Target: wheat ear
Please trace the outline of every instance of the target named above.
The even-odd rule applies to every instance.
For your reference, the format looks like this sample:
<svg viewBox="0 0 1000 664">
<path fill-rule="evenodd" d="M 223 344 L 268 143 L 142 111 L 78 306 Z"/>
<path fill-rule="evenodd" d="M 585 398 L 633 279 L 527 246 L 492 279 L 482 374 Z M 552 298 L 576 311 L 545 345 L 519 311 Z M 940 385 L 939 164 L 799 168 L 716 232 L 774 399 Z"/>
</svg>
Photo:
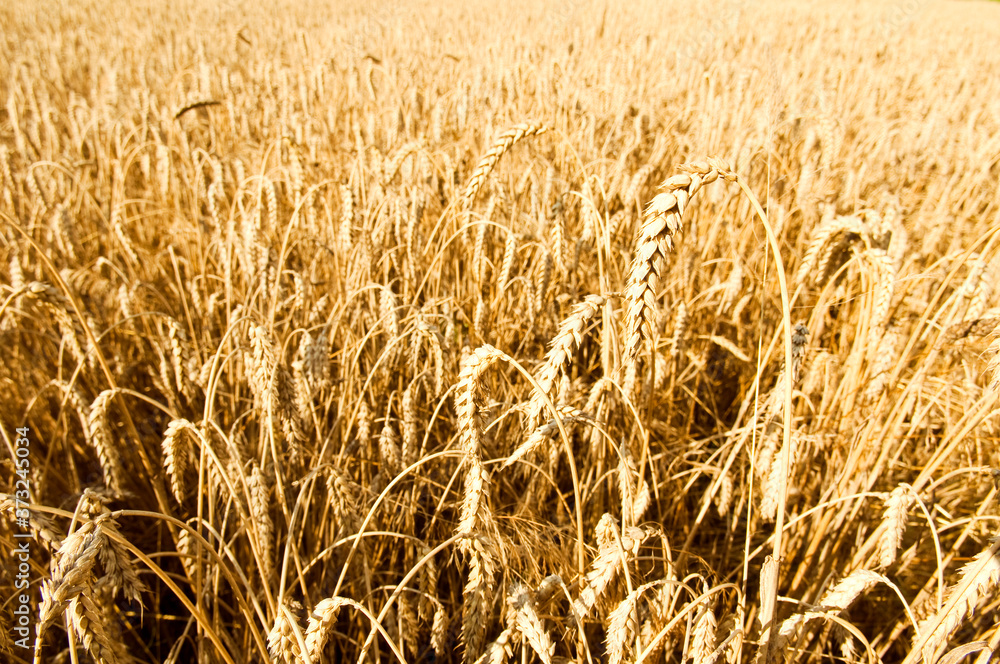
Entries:
<svg viewBox="0 0 1000 664">
<path fill-rule="evenodd" d="M 712 158 L 708 160 L 681 165 L 681 173 L 667 179 L 660 187 L 666 190 L 654 197 L 646 208 L 643 224 L 638 236 L 626 294 L 626 313 L 623 359 L 623 367 L 625 372 L 624 393 L 629 396 L 634 392 L 639 354 L 644 341 L 648 342 L 653 336 L 653 328 L 656 318 L 656 286 L 666 261 L 666 255 L 673 247 L 672 237 L 681 230 L 681 219 L 688 202 L 703 186 L 720 178 L 733 183 L 738 177 L 723 160 Z"/>
<path fill-rule="evenodd" d="M 467 207 L 471 206 L 486 180 L 504 154 L 511 149 L 514 144 L 524 138 L 541 134 L 548 130 L 546 126 L 524 123 L 512 127 L 498 136 L 490 148 L 478 163 L 467 185 L 463 198 Z"/>
<path fill-rule="evenodd" d="M 914 650 L 906 658 L 905 662 L 916 662 L 922 657 L 925 664 L 931 664 L 937 660 L 940 652 L 950 638 L 962 624 L 965 618 L 973 613 L 983 600 L 989 598 L 1000 582 L 1000 538 L 994 538 L 990 548 L 981 552 L 961 569 L 959 581 L 952 587 L 948 600 L 937 614 L 921 623 L 919 631 L 914 640 Z"/>
</svg>

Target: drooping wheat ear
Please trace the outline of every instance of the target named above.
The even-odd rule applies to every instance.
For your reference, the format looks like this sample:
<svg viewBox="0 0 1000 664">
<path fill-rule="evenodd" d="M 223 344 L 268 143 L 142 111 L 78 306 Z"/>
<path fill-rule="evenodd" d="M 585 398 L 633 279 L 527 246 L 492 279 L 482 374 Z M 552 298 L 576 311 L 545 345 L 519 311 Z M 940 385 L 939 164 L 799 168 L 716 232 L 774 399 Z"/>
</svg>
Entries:
<svg viewBox="0 0 1000 664">
<path fill-rule="evenodd" d="M 325 331 L 315 337 L 307 331 L 303 336 L 299 349 L 302 363 L 302 370 L 312 389 L 320 389 L 330 385 L 330 365 L 328 361 L 329 341 Z"/>
<path fill-rule="evenodd" d="M 95 399 L 90 408 L 88 424 L 88 440 L 94 448 L 103 472 L 106 486 L 116 495 L 120 495 L 124 486 L 125 470 L 121 460 L 121 456 L 114 445 L 111 431 L 108 421 L 108 410 L 111 399 L 116 395 L 117 389 L 109 389 L 101 392 Z M 123 445 L 122 449 L 128 448 Z"/>
<path fill-rule="evenodd" d="M 504 664 L 513 657 L 513 644 L 514 639 L 517 635 L 512 628 L 508 627 L 501 632 L 494 641 L 487 645 L 482 655 L 476 660 L 475 664 Z"/>
<path fill-rule="evenodd" d="M 507 288 L 510 283 L 517 247 L 517 236 L 512 232 L 508 232 L 505 244 L 497 285 L 499 292 L 503 293 Z"/>
<path fill-rule="evenodd" d="M 558 418 L 550 420 L 534 429 L 521 445 L 504 461 L 501 470 L 505 469 L 527 455 L 532 453 L 544 444 L 548 438 L 558 433 L 560 423 L 564 426 L 572 423 L 585 421 L 590 419 L 586 413 L 571 406 L 557 406 Z"/>
<path fill-rule="evenodd" d="M 511 149 L 514 144 L 524 138 L 539 135 L 547 131 L 547 127 L 528 123 L 516 125 L 499 135 L 490 148 L 478 163 L 468 183 L 463 196 L 466 208 L 471 206 L 486 180 L 504 154 Z"/>
<path fill-rule="evenodd" d="M 609 664 L 620 664 L 631 649 L 628 643 L 634 639 L 638 624 L 636 614 L 636 603 L 638 596 L 638 590 L 634 590 L 612 610 L 608 617 L 608 624 L 606 638 L 606 649 Z"/>
<path fill-rule="evenodd" d="M 992 341 L 985 352 L 989 359 L 986 370 L 989 377 L 989 382 L 988 389 L 994 392 L 1000 392 L 1000 333 Z"/>
<path fill-rule="evenodd" d="M 342 205 L 340 223 L 337 240 L 338 240 L 342 253 L 346 256 L 353 246 L 353 239 L 352 235 L 354 219 L 354 198 L 352 188 L 347 184 L 341 184 L 340 191 Z"/>
<path fill-rule="evenodd" d="M 875 290 L 873 300 L 873 307 L 869 323 L 868 347 L 874 349 L 885 332 L 885 328 L 889 321 L 890 308 L 895 286 L 897 271 L 892 259 L 884 249 L 876 248 L 868 248 L 864 254 L 874 269 L 875 275 Z"/>
<path fill-rule="evenodd" d="M 388 287 L 383 287 L 380 292 L 379 313 L 387 334 L 393 339 L 399 336 L 400 332 L 400 318 L 398 302 L 394 292 Z"/>
<path fill-rule="evenodd" d="M 483 537 L 472 540 L 465 540 L 463 546 L 470 554 L 468 579 L 463 591 L 463 609 L 462 640 L 464 644 L 463 663 L 470 664 L 476 661 L 483 649 L 486 637 L 487 619 L 492 601 L 493 585 L 496 571 L 495 562 L 497 554 L 492 544 Z"/>
<path fill-rule="evenodd" d="M 192 362 L 192 356 L 186 333 L 178 321 L 172 317 L 167 317 L 168 337 L 170 352 L 170 361 L 175 375 L 175 379 L 178 391 L 190 401 L 194 398 L 193 382 L 190 377 L 189 368 Z"/>
<path fill-rule="evenodd" d="M 716 648 L 717 621 L 712 606 L 708 603 L 697 617 L 692 638 L 691 651 L 693 664 L 705 664 L 709 662 Z"/>
<path fill-rule="evenodd" d="M 99 584 L 109 590 L 113 599 L 120 591 L 130 601 L 140 601 L 140 593 L 147 589 L 140 580 L 126 548 L 118 540 L 121 536 L 111 512 L 103 505 L 103 499 L 88 490 L 81 499 L 78 511 L 81 516 L 92 518 L 64 540 L 53 558 L 53 571 L 51 577 L 43 582 L 43 601 L 39 608 L 39 622 L 37 630 L 39 641 L 46 628 L 54 622 L 73 601 L 83 595 L 89 598 Z M 104 569 L 99 580 L 96 573 L 98 560 Z"/>
<path fill-rule="evenodd" d="M 277 199 L 275 187 L 273 181 L 265 175 L 261 180 L 261 194 L 267 206 L 267 227 L 269 231 L 273 232 L 278 228 L 277 223 Z"/>
<path fill-rule="evenodd" d="M 854 572 L 839 582 L 823 596 L 817 610 L 796 614 L 784 620 L 780 625 L 777 636 L 772 645 L 772 652 L 778 652 L 786 648 L 801 626 L 805 625 L 811 619 L 821 617 L 826 613 L 839 613 L 850 607 L 857 598 L 883 580 L 882 576 L 872 571 L 862 569 Z"/>
<path fill-rule="evenodd" d="M 420 337 L 427 340 L 430 347 L 430 354 L 434 364 L 434 397 L 440 396 L 444 389 L 445 370 L 444 353 L 444 348 L 447 344 L 445 336 L 441 332 L 438 326 L 427 323 L 425 319 L 422 315 L 418 317 L 416 329 Z M 416 360 L 414 360 L 413 370 L 416 374 Z M 415 341 L 418 335 L 414 335 Z"/>
<path fill-rule="evenodd" d="M 266 412 L 276 415 L 286 441 L 289 445 L 290 457 L 294 461 L 298 458 L 301 451 L 301 442 L 305 439 L 304 424 L 297 405 L 300 401 L 295 382 L 286 368 L 278 365 L 275 341 L 264 326 L 252 324 L 249 331 L 251 350 L 246 354 L 249 370 L 249 383 L 257 404 Z"/>
<path fill-rule="evenodd" d="M 918 633 L 914 639 L 914 651 L 906 660 L 916 662 L 922 656 L 925 664 L 931 664 L 936 661 L 949 639 L 959 628 L 967 616 L 972 615 L 983 602 L 993 598 L 995 590 L 1000 582 L 1000 538 L 993 538 L 990 548 L 979 553 L 961 569 L 958 582 L 951 588 L 948 601 L 935 615 L 920 624 Z"/>
<path fill-rule="evenodd" d="M 169 479 L 171 491 L 178 503 L 183 503 L 185 492 L 185 481 L 184 476 L 193 453 L 192 443 L 189 435 L 193 434 L 195 427 L 191 422 L 185 419 L 175 419 L 170 422 L 164 436 L 162 443 L 164 459 L 164 465 Z"/>
<path fill-rule="evenodd" d="M 248 499 L 252 523 L 246 525 L 254 533 L 257 541 L 262 568 L 261 572 L 265 579 L 269 578 L 273 570 L 273 559 L 274 527 L 270 512 L 269 486 L 263 473 L 255 460 L 250 460 L 250 471 L 246 476 L 246 481 L 249 494 Z"/>
<path fill-rule="evenodd" d="M 899 326 L 890 322 L 885 328 L 876 348 L 874 359 L 869 366 L 869 378 L 862 396 L 861 402 L 868 405 L 878 399 L 887 386 L 891 371 L 896 362 L 902 337 Z M 993 319 L 992 327 L 996 327 L 1000 319 Z"/>
<path fill-rule="evenodd" d="M 490 309 L 485 299 L 480 295 L 477 302 L 473 317 L 473 328 L 480 339 L 484 340 L 488 338 L 489 330 Z"/>
<path fill-rule="evenodd" d="M 68 603 L 86 589 L 92 588 L 96 581 L 94 570 L 100 550 L 100 545 L 96 536 L 97 524 L 88 522 L 65 538 L 54 557 L 51 578 L 43 581 L 42 588 L 43 601 L 39 606 L 39 620 L 36 631 L 40 638 L 45 631 L 64 611 Z"/>
<path fill-rule="evenodd" d="M 275 621 L 267 637 L 268 651 L 272 658 L 285 664 L 300 664 L 304 662 L 303 653 L 303 644 L 295 626 L 297 619 L 297 613 L 301 610 L 301 606 L 293 600 L 286 600 L 286 602 L 278 607 L 276 612 Z"/>
<path fill-rule="evenodd" d="M 650 491 L 645 479 L 639 475 L 638 469 L 627 442 L 621 445 L 617 471 L 623 523 L 629 526 L 638 523 L 650 503 Z"/>
<path fill-rule="evenodd" d="M 486 240 L 488 225 L 484 223 L 480 223 L 476 228 L 473 243 L 473 253 L 470 272 L 476 284 L 481 285 L 484 277 Z M 495 196 L 491 196 L 487 210 L 487 214 L 495 205 Z"/>
<path fill-rule="evenodd" d="M 555 647 L 550 635 L 537 612 L 536 599 L 531 589 L 522 583 L 516 581 L 507 596 L 508 612 L 508 621 L 511 627 L 519 633 L 528 643 L 544 664 L 551 664 Z"/>
<path fill-rule="evenodd" d="M 62 341 L 69 353 L 76 362 L 81 364 L 87 361 L 87 349 L 89 345 L 80 325 L 71 314 L 72 305 L 63 293 L 48 284 L 41 282 L 31 282 L 26 287 L 26 295 L 30 298 L 39 302 L 55 319 L 62 337 Z"/>
<path fill-rule="evenodd" d="M 402 468 L 402 458 L 398 440 L 398 436 L 392 425 L 389 412 L 387 412 L 382 430 L 380 434 L 378 443 L 380 458 L 384 465 L 385 471 L 388 477 L 395 477 Z"/>
<path fill-rule="evenodd" d="M 129 660 L 122 643 L 110 636 L 105 627 L 100 609 L 88 593 L 82 593 L 69 602 L 69 612 L 70 622 L 76 635 L 90 654 L 96 660 L 105 664 L 112 664 L 125 663 Z"/>
<path fill-rule="evenodd" d="M 832 217 L 822 222 L 815 232 L 796 274 L 796 283 L 805 284 L 821 284 L 825 282 L 835 256 L 865 235 L 866 231 L 862 219 L 856 215 Z"/>
<path fill-rule="evenodd" d="M 323 652 L 336 625 L 337 617 L 340 610 L 345 604 L 340 597 L 322 599 L 309 617 L 305 637 L 305 645 L 311 661 L 315 664 L 322 662 Z"/>
<path fill-rule="evenodd" d="M 719 313 L 728 313 L 733 305 L 739 298 L 742 291 L 744 272 L 742 264 L 737 257 L 734 261 L 733 266 L 724 284 L 723 293 L 719 306 Z"/>
<path fill-rule="evenodd" d="M 366 449 L 371 439 L 372 425 L 372 416 L 367 402 L 363 397 L 361 403 L 358 409 L 357 422 L 357 436 L 356 440 L 358 444 L 362 449 Z"/>
<path fill-rule="evenodd" d="M 29 510 L 28 525 L 35 540 L 45 548 L 48 552 L 53 553 L 59 549 L 63 541 L 63 536 L 50 519 L 42 514 L 33 510 Z M 12 521 L 15 517 L 19 507 L 13 498 L 1 498 L 0 503 L 0 511 L 8 515 Z"/>
<path fill-rule="evenodd" d="M 469 354 L 462 365 L 455 402 L 464 460 L 467 467 L 460 519 L 456 534 L 461 535 L 460 548 L 470 556 L 468 580 L 463 592 L 463 621 L 462 632 L 465 645 L 464 661 L 468 664 L 475 661 L 485 642 L 486 618 L 489 610 L 496 556 L 493 534 L 496 528 L 488 502 L 490 491 L 490 476 L 482 460 L 482 432 L 478 414 L 483 400 L 483 376 L 490 367 L 505 356 L 490 345 L 484 345 Z"/>
<path fill-rule="evenodd" d="M 806 325 L 800 322 L 794 325 L 791 337 L 792 348 L 791 384 L 793 388 L 798 384 L 804 359 L 809 336 L 809 331 Z M 767 421 L 772 421 L 780 416 L 782 399 L 784 393 L 788 368 L 783 366 L 779 373 L 774 386 L 765 398 L 763 414 Z"/>
<path fill-rule="evenodd" d="M 879 567 L 886 568 L 894 563 L 906 529 L 908 511 L 915 501 L 912 488 L 906 484 L 901 484 L 889 494 L 885 501 L 885 510 L 882 523 L 882 532 L 878 544 L 878 553 Z"/>
<path fill-rule="evenodd" d="M 653 172 L 654 168 L 654 164 L 646 164 L 639 169 L 631 178 L 627 187 L 622 196 L 622 202 L 627 206 L 634 206 L 639 204 L 639 194 Z"/>
<path fill-rule="evenodd" d="M 681 230 L 682 215 L 689 201 L 703 186 L 720 178 L 730 182 L 737 181 L 737 176 L 723 160 L 712 158 L 706 161 L 689 163 L 679 167 L 680 173 L 667 179 L 661 186 L 665 191 L 655 196 L 646 208 L 643 224 L 636 241 L 635 255 L 631 269 L 626 294 L 626 314 L 623 357 L 625 376 L 623 387 L 625 394 L 631 396 L 635 390 L 639 356 L 644 342 L 649 343 L 653 337 L 656 314 L 656 286 L 666 261 L 666 253 L 672 249 L 674 235 Z"/>
<path fill-rule="evenodd" d="M 579 595 L 573 602 L 573 612 L 576 622 L 580 625 L 622 567 L 623 556 L 626 561 L 638 551 L 640 545 L 651 533 L 642 529 L 629 527 L 624 534 L 618 535 L 618 527 L 613 517 L 609 514 L 604 514 L 595 528 L 595 534 L 598 544 L 598 553 L 584 579 L 584 585 Z"/>
<path fill-rule="evenodd" d="M 556 271 L 560 275 L 567 275 L 565 226 L 564 213 L 560 210 L 555 216 L 551 228 L 551 252 L 554 258 Z"/>
<path fill-rule="evenodd" d="M 551 281 L 554 264 L 553 258 L 550 252 L 546 251 L 542 262 L 541 271 L 534 295 L 535 295 L 532 308 L 532 317 L 538 317 L 544 310 Z"/>
<path fill-rule="evenodd" d="M 535 376 L 537 387 L 533 388 L 527 410 L 528 426 L 533 428 L 537 426 L 545 405 L 546 396 L 551 396 L 552 390 L 564 367 L 571 362 L 582 341 L 583 334 L 589 322 L 604 305 L 607 299 L 600 295 L 588 295 L 583 301 L 575 305 L 570 315 L 560 325 L 556 335 L 552 341 L 544 363 L 537 372 Z"/>
<path fill-rule="evenodd" d="M 483 376 L 495 363 L 505 356 L 493 346 L 484 345 L 472 352 L 463 363 L 460 373 L 455 402 L 464 460 L 468 468 L 466 477 L 464 497 L 457 534 L 467 536 L 475 534 L 492 532 L 493 517 L 488 505 L 490 486 L 490 475 L 483 464 L 481 447 L 482 439 L 481 424 L 479 420 L 479 410 L 483 403 Z"/>
<path fill-rule="evenodd" d="M 418 441 L 417 436 L 417 423 L 416 400 L 413 393 L 417 390 L 415 382 L 411 382 L 404 391 L 401 404 L 402 416 L 401 447 L 402 466 L 410 466 L 416 459 Z"/>
<path fill-rule="evenodd" d="M 124 205 L 121 203 L 117 203 L 112 207 L 111 218 L 111 226 L 116 238 L 119 240 L 122 249 L 134 265 L 139 265 L 139 259 L 132 242 L 125 231 L 124 224 Z"/>
<path fill-rule="evenodd" d="M 431 645 L 436 656 L 443 659 L 447 650 L 447 642 L 449 621 L 448 612 L 443 606 L 439 606 L 434 613 L 430 636 Z"/>
</svg>

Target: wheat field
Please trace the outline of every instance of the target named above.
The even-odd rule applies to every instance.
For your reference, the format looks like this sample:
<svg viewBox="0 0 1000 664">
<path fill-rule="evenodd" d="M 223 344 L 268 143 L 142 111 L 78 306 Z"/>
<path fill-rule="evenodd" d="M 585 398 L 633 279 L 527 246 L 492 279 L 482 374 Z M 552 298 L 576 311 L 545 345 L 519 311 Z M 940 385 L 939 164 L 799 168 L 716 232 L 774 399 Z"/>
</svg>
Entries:
<svg viewBox="0 0 1000 664">
<path fill-rule="evenodd" d="M 0 1 L 0 428 L 5 452 L 0 463 L 0 651 L 7 662 L 187 663 L 462 662 L 769 664 L 795 662 L 987 664 L 1000 647 L 997 501 L 1000 375 L 1000 4 L 970 0 L 638 2 L 627 7 L 593 1 L 368 3 L 72 0 L 35 3 Z"/>
</svg>

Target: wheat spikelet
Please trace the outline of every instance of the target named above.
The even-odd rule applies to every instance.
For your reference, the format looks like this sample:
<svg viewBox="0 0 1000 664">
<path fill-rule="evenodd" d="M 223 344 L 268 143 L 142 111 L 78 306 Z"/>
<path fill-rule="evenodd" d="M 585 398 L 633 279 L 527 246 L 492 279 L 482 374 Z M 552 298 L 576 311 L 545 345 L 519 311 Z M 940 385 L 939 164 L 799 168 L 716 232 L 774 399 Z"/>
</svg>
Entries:
<svg viewBox="0 0 1000 664">
<path fill-rule="evenodd" d="M 514 126 L 498 136 L 491 147 L 480 160 L 473 172 L 466 187 L 463 197 L 466 207 L 470 207 L 481 189 L 486 179 L 506 152 L 510 150 L 515 143 L 524 138 L 541 134 L 548 130 L 544 126 L 527 123 L 522 123 Z"/>
<path fill-rule="evenodd" d="M 670 353 L 671 357 L 676 359 L 683 350 L 683 344 L 689 321 L 688 311 L 685 303 L 682 301 L 678 303 L 675 315 L 674 331 L 670 341 Z"/>
<path fill-rule="evenodd" d="M 876 348 L 873 361 L 869 367 L 869 379 L 862 396 L 862 403 L 869 404 L 875 401 L 886 388 L 891 371 L 898 357 L 898 349 L 902 337 L 899 326 L 890 322 L 885 328 Z M 991 325 L 995 326 L 1000 319 L 996 319 Z"/>
<path fill-rule="evenodd" d="M 402 416 L 401 447 L 401 455 L 402 465 L 408 466 L 416 460 L 417 448 L 417 421 L 416 402 L 414 396 L 415 384 L 411 383 L 404 391 L 401 403 Z"/>
<path fill-rule="evenodd" d="M 788 483 L 789 478 L 782 475 L 782 468 L 780 463 L 772 462 L 769 466 L 767 475 L 762 488 L 762 497 L 760 507 L 760 514 L 762 519 L 769 522 L 775 519 L 779 500 L 783 487 Z M 788 452 L 788 471 L 789 474 L 799 451 L 802 435 L 798 430 L 792 432 L 790 440 L 791 446 Z M 779 458 L 782 452 L 778 452 Z"/>
<path fill-rule="evenodd" d="M 710 605 L 700 612 L 696 620 L 691 645 L 691 653 L 693 664 L 705 664 L 710 661 L 716 646 L 716 638 L 717 624 L 715 615 Z"/>
<path fill-rule="evenodd" d="M 270 577 L 273 569 L 273 550 L 274 528 L 270 513 L 269 487 L 264 475 L 255 460 L 250 460 L 250 471 L 246 474 L 245 479 L 249 493 L 248 500 L 252 522 L 246 525 L 255 535 L 262 569 L 262 575 L 266 578 Z"/>
<path fill-rule="evenodd" d="M 186 436 L 185 431 L 194 431 L 194 425 L 189 421 L 183 418 L 170 421 L 164 436 L 162 446 L 164 458 L 164 465 L 169 479 L 171 491 L 178 503 L 183 503 L 185 492 L 184 475 L 188 467 L 193 452 L 190 439 Z"/>
<path fill-rule="evenodd" d="M 626 395 L 634 394 L 638 360 L 644 340 L 648 341 L 653 338 L 653 327 L 656 316 L 656 285 L 666 261 L 666 254 L 673 246 L 672 238 L 681 228 L 681 219 L 688 202 L 703 186 L 722 177 L 726 181 L 736 181 L 737 175 L 721 160 L 711 159 L 704 162 L 693 162 L 680 167 L 682 172 L 666 180 L 661 187 L 666 190 L 655 197 L 646 208 L 644 221 L 635 244 L 635 255 L 630 272 L 626 294 L 626 315 L 623 357 L 625 376 L 623 387 Z"/>
<path fill-rule="evenodd" d="M 383 322 L 387 334 L 392 338 L 398 337 L 400 333 L 400 323 L 399 308 L 396 296 L 390 288 L 384 286 L 380 293 L 380 318 Z"/>
<path fill-rule="evenodd" d="M 50 519 L 34 510 L 29 510 L 27 520 L 33 538 L 52 554 L 59 549 L 63 541 L 63 536 Z M 8 515 L 11 519 L 15 518 L 18 507 L 14 498 L 0 498 L 0 510 Z"/>
<path fill-rule="evenodd" d="M 603 514 L 595 529 L 595 534 L 598 541 L 598 553 L 584 579 L 584 585 L 578 596 L 573 602 L 573 615 L 580 626 L 583 621 L 621 568 L 623 557 L 627 560 L 630 553 L 634 553 L 649 534 L 648 532 L 637 528 L 629 528 L 626 536 L 617 536 L 618 528 L 613 517 L 609 514 Z M 622 549 L 618 549 L 620 538 Z"/>
<path fill-rule="evenodd" d="M 623 444 L 620 451 L 617 471 L 618 477 L 619 495 L 622 507 L 623 524 L 634 525 L 639 521 L 649 505 L 650 497 L 648 484 L 638 473 L 637 465 L 627 444 Z"/>
<path fill-rule="evenodd" d="M 832 269 L 836 269 L 833 263 L 834 257 L 852 244 L 866 235 L 865 224 L 858 215 L 834 217 L 822 223 L 814 235 L 796 275 L 796 281 L 803 284 L 816 283 L 824 283 Z"/>
<path fill-rule="evenodd" d="M 388 413 L 387 412 L 384 425 L 380 434 L 378 443 L 380 458 L 384 465 L 386 471 L 389 476 L 394 476 L 398 474 L 402 467 L 402 457 L 398 442 L 398 437 L 393 427 Z"/>
<path fill-rule="evenodd" d="M 489 329 L 488 325 L 489 321 L 490 313 L 489 307 L 485 299 L 479 295 L 473 318 L 473 328 L 480 339 L 485 340 L 489 334 Z"/>
<path fill-rule="evenodd" d="M 552 341 L 544 363 L 535 375 L 537 387 L 533 388 L 527 410 L 528 423 L 535 427 L 545 406 L 545 398 L 550 395 L 556 380 L 570 361 L 582 342 L 583 333 L 589 322 L 604 305 L 606 299 L 599 295 L 588 295 L 583 301 L 575 305 L 570 315 L 560 325 L 556 335 Z"/>
<path fill-rule="evenodd" d="M 110 637 L 105 626 L 99 609 L 89 594 L 83 593 L 69 602 L 69 611 L 70 623 L 77 636 L 91 655 L 98 661 L 108 664 L 126 663 L 129 659 L 121 643 Z"/>
<path fill-rule="evenodd" d="M 889 494 L 885 501 L 885 509 L 882 524 L 883 529 L 878 542 L 878 553 L 879 567 L 886 568 L 894 563 L 906 529 L 907 513 L 915 500 L 912 490 L 908 485 L 901 484 Z"/>
<path fill-rule="evenodd" d="M 108 410 L 111 400 L 118 391 L 111 389 L 101 392 L 95 399 L 90 408 L 88 423 L 88 439 L 96 452 L 103 472 L 106 485 L 114 494 L 121 494 L 124 484 L 125 470 L 113 441 L 110 427 L 108 423 Z"/>
<path fill-rule="evenodd" d="M 475 664 L 504 664 L 513 657 L 513 640 L 516 634 L 510 627 L 502 631 L 495 640 L 488 645 L 483 653 L 475 662 Z"/>
<path fill-rule="evenodd" d="M 869 335 L 868 344 L 870 348 L 876 347 L 882 335 L 888 322 L 896 278 L 896 269 L 891 258 L 885 250 L 877 248 L 866 249 L 866 256 L 874 268 L 876 274 L 875 293 L 873 299 L 873 308 L 869 325 Z"/>
<path fill-rule="evenodd" d="M 635 205 L 640 205 L 639 198 L 640 191 L 646 184 L 654 169 L 654 164 L 646 164 L 639 169 L 630 179 L 629 183 L 622 196 L 622 201 L 626 206 Z"/>
<path fill-rule="evenodd" d="M 564 426 L 570 423 L 584 421 L 589 419 L 584 412 L 570 406 L 557 406 L 558 418 L 549 421 L 534 429 L 521 445 L 504 461 L 501 470 L 508 467 L 522 458 L 535 451 L 551 436 L 558 432 L 560 424 Z"/>
<path fill-rule="evenodd" d="M 493 520 L 488 504 L 491 477 L 482 462 L 481 451 L 481 426 L 478 413 L 481 404 L 482 380 L 486 371 L 504 355 L 488 344 L 474 350 L 463 364 L 460 374 L 455 403 L 462 448 L 467 469 L 464 497 L 457 534 L 468 536 L 478 533 L 491 531 Z"/>
<path fill-rule="evenodd" d="M 918 650 L 927 664 L 935 662 L 946 643 L 962 624 L 967 616 L 973 614 L 977 607 L 986 599 L 990 597 L 1000 581 L 1000 538 L 994 538 L 990 548 L 979 553 L 961 569 L 958 582 L 951 588 L 947 602 L 934 616 L 921 623 L 913 644 L 914 650 Z"/>
<path fill-rule="evenodd" d="M 495 572 L 494 553 L 491 546 L 476 539 L 472 544 L 466 544 L 465 548 L 470 550 L 468 579 L 463 590 L 463 607 L 462 640 L 464 644 L 463 663 L 470 664 L 476 661 L 485 643 L 488 614 L 492 597 L 492 589 Z"/>
<path fill-rule="evenodd" d="M 26 287 L 26 293 L 30 298 L 40 301 L 43 306 L 56 320 L 63 342 L 73 359 L 81 364 L 87 361 L 88 354 L 85 349 L 86 339 L 81 343 L 82 330 L 70 313 L 73 307 L 64 294 L 47 284 L 38 281 L 29 283 Z"/>
<path fill-rule="evenodd" d="M 442 605 L 435 610 L 430 635 L 431 645 L 436 656 L 443 658 L 447 650 L 446 644 L 449 620 L 448 613 Z"/>
<path fill-rule="evenodd" d="M 323 661 L 322 656 L 331 634 L 336 624 L 337 616 L 344 603 L 337 597 L 323 599 L 319 602 L 309 617 L 305 637 L 305 645 L 311 661 L 315 664 Z"/>
<path fill-rule="evenodd" d="M 498 289 L 501 293 L 505 291 L 510 283 L 517 246 L 517 237 L 513 232 L 508 232 L 504 248 L 500 271 L 497 280 L 497 285 Z"/>
<path fill-rule="evenodd" d="M 997 335 L 990 344 L 985 352 L 989 359 L 986 369 L 989 377 L 988 389 L 994 392 L 1000 392 L 1000 335 Z"/>
<path fill-rule="evenodd" d="M 133 264 L 138 265 L 139 259 L 132 242 L 125 231 L 123 219 L 124 215 L 124 206 L 120 203 L 113 206 L 111 216 L 111 227 L 122 248 Z"/>
<path fill-rule="evenodd" d="M 544 664 L 551 664 L 555 647 L 538 614 L 534 594 L 529 587 L 521 583 L 515 583 L 508 594 L 507 600 L 508 606 L 508 619 L 512 626 L 528 643 Z"/>
<path fill-rule="evenodd" d="M 303 645 L 294 625 L 296 618 L 295 614 L 301 608 L 296 601 L 286 600 L 285 604 L 278 606 L 274 623 L 267 637 L 268 652 L 273 659 L 288 664 L 300 664 L 304 661 L 302 649 Z"/>
<path fill-rule="evenodd" d="M 177 320 L 171 317 L 167 317 L 168 338 L 170 353 L 170 360 L 178 391 L 190 401 L 194 399 L 194 392 L 188 369 L 191 364 L 192 356 L 190 352 L 186 333 Z"/>
<path fill-rule="evenodd" d="M 39 638 L 44 632 L 64 611 L 67 604 L 85 590 L 92 587 L 96 582 L 94 571 L 100 550 L 100 543 L 97 538 L 97 526 L 92 522 L 88 522 L 64 539 L 55 555 L 51 577 L 42 582 L 42 602 L 39 606 L 39 620 L 36 628 Z"/>
<path fill-rule="evenodd" d="M 606 649 L 609 664 L 620 664 L 631 650 L 630 643 L 634 642 L 635 636 L 639 628 L 637 610 L 637 603 L 640 595 L 649 588 L 661 582 L 655 581 L 643 585 L 631 591 L 611 612 L 608 616 L 608 623 L 606 635 Z"/>
<path fill-rule="evenodd" d="M 821 598 L 819 610 L 796 614 L 786 619 L 781 623 L 776 638 L 772 644 L 773 652 L 786 648 L 800 627 L 813 618 L 820 617 L 823 612 L 841 612 L 850 607 L 857 598 L 883 580 L 883 576 L 871 571 L 862 569 L 854 572 L 840 581 Z"/>
</svg>

